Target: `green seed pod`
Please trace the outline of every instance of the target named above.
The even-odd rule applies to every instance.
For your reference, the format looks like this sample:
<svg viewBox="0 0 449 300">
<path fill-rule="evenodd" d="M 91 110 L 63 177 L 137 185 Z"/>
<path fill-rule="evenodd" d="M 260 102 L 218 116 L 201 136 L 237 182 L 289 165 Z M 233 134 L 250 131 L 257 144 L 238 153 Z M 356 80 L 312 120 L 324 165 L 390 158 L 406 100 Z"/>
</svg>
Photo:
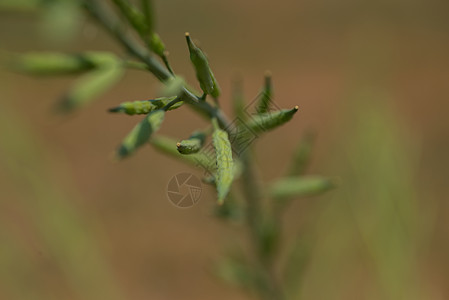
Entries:
<svg viewBox="0 0 449 300">
<path fill-rule="evenodd" d="M 132 27 L 142 36 L 149 31 L 146 23 L 145 16 L 133 5 L 127 0 L 113 0 L 114 3 L 118 8 L 127 20 Z"/>
<path fill-rule="evenodd" d="M 98 67 L 108 66 L 116 64 L 120 64 L 120 60 L 119 59 L 115 54 L 107 52 L 92 51 L 88 51 L 81 54 L 81 57 L 92 64 Z"/>
<path fill-rule="evenodd" d="M 154 136 L 150 138 L 150 143 L 154 148 L 179 160 L 185 163 L 195 166 L 201 165 L 202 166 L 210 166 L 215 165 L 215 162 L 208 157 L 207 155 L 203 155 L 199 153 L 188 155 L 184 155 L 179 153 L 176 146 L 176 140 L 168 137 L 157 135 L 159 136 Z"/>
<path fill-rule="evenodd" d="M 141 101 L 125 102 L 120 104 L 120 106 L 113 108 L 109 109 L 109 112 L 120 112 L 125 113 L 129 115 L 142 114 L 147 114 L 150 112 L 158 109 L 156 105 L 154 105 L 151 101 L 147 100 L 145 101 Z"/>
<path fill-rule="evenodd" d="M 161 57 L 162 57 L 165 55 L 165 51 L 166 49 L 165 45 L 158 34 L 156 33 L 152 33 L 147 40 L 148 47 L 156 54 Z"/>
<path fill-rule="evenodd" d="M 270 186 L 269 191 L 270 196 L 274 198 L 279 198 L 298 197 L 316 195 L 320 194 L 330 189 L 335 187 L 335 183 L 330 180 L 331 179 L 321 177 L 313 176 L 308 177 L 290 177 L 281 179 L 275 182 Z"/>
<path fill-rule="evenodd" d="M 271 73 L 266 71 L 265 76 L 265 83 L 260 95 L 260 99 L 256 108 L 257 113 L 260 114 L 268 112 L 269 108 L 272 98 L 272 88 Z"/>
<path fill-rule="evenodd" d="M 109 112 L 116 112 L 125 113 L 129 115 L 134 115 L 147 114 L 152 111 L 163 108 L 169 103 L 173 100 L 177 98 L 176 96 L 174 97 L 168 97 L 157 98 L 152 100 L 148 100 L 127 102 L 122 103 L 117 107 L 109 109 Z M 184 102 L 180 101 L 171 106 L 168 110 L 173 110 L 180 107 Z"/>
<path fill-rule="evenodd" d="M 254 116 L 253 118 L 246 123 L 247 127 L 256 133 L 259 133 L 273 129 L 282 125 L 292 119 L 293 115 L 299 110 L 298 106 L 293 107 L 295 108 L 289 110 L 285 109 L 273 112 L 270 112 Z"/>
<path fill-rule="evenodd" d="M 109 65 L 111 66 L 106 66 L 96 69 L 81 77 L 62 100 L 58 108 L 64 111 L 69 111 L 73 109 L 84 105 L 110 88 L 122 78 L 124 71 L 122 67 L 118 65 Z"/>
<path fill-rule="evenodd" d="M 86 59 L 81 55 L 72 55 L 50 52 L 29 52 L 29 53 L 18 55 L 13 55 L 9 64 L 12 69 L 16 71 L 33 75 L 52 75 L 75 74 L 92 69 L 96 66 L 93 63 Z"/>
<path fill-rule="evenodd" d="M 181 140 L 183 141 L 177 143 L 177 149 L 179 153 L 184 154 L 191 154 L 196 153 L 201 149 L 204 144 L 206 137 L 205 133 L 197 131 L 196 131 L 186 140 Z"/>
<path fill-rule="evenodd" d="M 315 134 L 311 132 L 307 132 L 300 141 L 295 152 L 294 152 L 292 161 L 290 165 L 289 176 L 298 176 L 304 174 L 305 171 L 309 163 L 315 138 Z"/>
<path fill-rule="evenodd" d="M 216 155 L 216 163 L 217 167 L 216 178 L 216 184 L 218 195 L 218 203 L 221 205 L 229 191 L 234 177 L 234 164 L 232 154 L 232 149 L 227 132 L 219 128 L 217 120 L 213 118 L 214 131 L 212 136 L 212 140 Z"/>
<path fill-rule="evenodd" d="M 186 33 L 186 37 L 189 50 L 190 54 L 190 58 L 196 72 L 196 76 L 204 93 L 210 95 L 215 98 L 218 98 L 220 94 L 220 89 L 217 83 L 212 71 L 210 67 L 206 56 L 201 49 L 196 46 L 191 39 L 189 33 Z"/>
<path fill-rule="evenodd" d="M 164 119 L 165 113 L 163 110 L 158 110 L 151 112 L 140 122 L 133 128 L 131 132 L 127 135 L 119 148 L 117 153 L 119 158 L 123 158 L 128 156 L 134 152 L 138 148 L 147 142 L 150 138 L 152 134 L 159 129 Z"/>
</svg>

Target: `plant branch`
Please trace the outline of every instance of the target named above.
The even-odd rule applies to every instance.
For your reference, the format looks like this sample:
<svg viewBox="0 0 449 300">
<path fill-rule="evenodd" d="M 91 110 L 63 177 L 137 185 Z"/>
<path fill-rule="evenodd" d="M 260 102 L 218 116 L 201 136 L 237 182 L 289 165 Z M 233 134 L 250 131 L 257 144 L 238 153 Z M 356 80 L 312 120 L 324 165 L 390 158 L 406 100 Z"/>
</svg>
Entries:
<svg viewBox="0 0 449 300">
<path fill-rule="evenodd" d="M 97 0 L 86 0 L 83 4 L 92 17 L 98 21 L 103 27 L 121 43 L 128 52 L 146 64 L 149 70 L 156 78 L 163 83 L 174 76 L 156 60 L 147 49 L 143 46 L 133 37 L 126 33 L 123 26 L 118 18 L 113 13 L 110 7 Z M 216 117 L 222 128 L 231 133 L 230 123 L 227 117 L 221 110 L 217 109 L 205 101 L 199 101 L 197 96 L 195 95 L 184 86 L 182 89 L 182 97 L 185 102 L 192 105 L 203 113 L 207 114 L 209 118 Z"/>
</svg>

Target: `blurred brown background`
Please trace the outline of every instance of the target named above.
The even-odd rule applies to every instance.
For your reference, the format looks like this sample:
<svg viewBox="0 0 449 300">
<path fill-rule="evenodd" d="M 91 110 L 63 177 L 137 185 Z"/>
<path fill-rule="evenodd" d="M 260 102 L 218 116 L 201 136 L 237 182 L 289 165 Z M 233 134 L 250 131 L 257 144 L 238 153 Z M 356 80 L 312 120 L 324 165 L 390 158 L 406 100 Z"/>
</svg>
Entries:
<svg viewBox="0 0 449 300">
<path fill-rule="evenodd" d="M 231 80 L 238 74 L 244 78 L 246 98 L 250 101 L 257 95 L 266 69 L 273 73 L 276 104 L 282 107 L 300 106 L 300 111 L 291 123 L 258 140 L 257 156 L 263 179 L 268 181 L 283 174 L 296 143 L 306 130 L 313 129 L 319 134 L 309 173 L 341 177 L 341 187 L 321 197 L 297 200 L 286 217 L 283 254 L 300 231 L 311 240 L 312 256 L 302 282 L 298 283 L 299 299 L 449 299 L 448 182 L 449 154 L 449 2 L 436 0 L 328 1 L 234 1 L 156 1 L 158 30 L 169 50 L 172 67 L 192 84 L 195 80 L 183 34 L 187 31 L 200 40 L 223 91 L 222 102 L 226 111 L 230 112 Z M 166 198 L 166 186 L 171 177 L 182 171 L 202 172 L 185 166 L 146 147 L 131 158 L 119 163 L 112 163 L 110 154 L 136 122 L 136 117 L 108 114 L 106 109 L 124 101 L 153 98 L 161 86 L 150 74 L 130 70 L 119 84 L 88 107 L 68 116 L 55 115 L 51 110 L 56 100 L 70 85 L 72 78 L 33 78 L 1 71 L 0 81 L 0 299 L 247 299 L 252 297 L 236 287 L 228 286 L 213 275 L 213 263 L 245 236 L 238 227 L 225 225 L 213 217 L 214 192 L 206 185 L 199 204 L 189 209 L 177 209 Z M 49 50 L 74 52 L 86 50 L 109 50 L 122 54 L 122 50 L 103 30 L 84 20 L 71 38 L 52 39 L 52 29 L 42 25 L 42 19 L 31 13 L 0 12 L 0 49 L 12 51 Z M 161 132 L 184 138 L 205 122 L 186 108 L 169 114 Z"/>
</svg>

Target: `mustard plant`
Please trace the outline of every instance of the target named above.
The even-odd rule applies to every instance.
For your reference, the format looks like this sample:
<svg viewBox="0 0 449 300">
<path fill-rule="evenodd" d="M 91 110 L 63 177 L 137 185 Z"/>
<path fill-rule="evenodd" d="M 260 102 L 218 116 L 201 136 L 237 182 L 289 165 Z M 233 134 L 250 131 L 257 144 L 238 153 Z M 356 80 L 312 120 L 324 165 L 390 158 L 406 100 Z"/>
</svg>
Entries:
<svg viewBox="0 0 449 300">
<path fill-rule="evenodd" d="M 10 55 L 9 65 L 17 71 L 34 75 L 76 75 L 80 77 L 58 103 L 57 108 L 62 111 L 69 112 L 84 106 L 119 81 L 127 69 L 140 69 L 151 73 L 165 85 L 164 96 L 150 100 L 125 102 L 112 105 L 108 112 L 143 116 L 119 144 L 116 151 L 116 158 L 123 159 L 130 157 L 143 146 L 149 144 L 163 153 L 194 166 L 200 166 L 206 170 L 204 181 L 217 188 L 215 215 L 227 222 L 238 220 L 247 230 L 252 251 L 246 256 L 242 253 L 230 255 L 218 266 L 218 273 L 223 278 L 255 292 L 263 299 L 283 299 L 293 297 L 287 286 L 289 282 L 295 282 L 294 278 L 286 278 L 292 272 L 283 272 L 289 265 L 294 264 L 297 258 L 287 261 L 286 265 L 280 267 L 279 260 L 283 213 L 294 198 L 320 194 L 335 186 L 332 181 L 324 177 L 304 175 L 311 151 L 313 136 L 307 135 L 301 140 L 292 160 L 288 174 L 268 184 L 261 184 L 255 169 L 253 143 L 254 138 L 269 132 L 288 122 L 297 114 L 299 107 L 272 110 L 273 92 L 271 74 L 267 73 L 254 111 L 246 111 L 247 105 L 242 96 L 241 87 L 236 83 L 233 95 L 234 117 L 228 117 L 220 107 L 220 87 L 213 73 L 208 57 L 194 42 L 189 33 L 185 34 L 189 56 L 202 92 L 196 91 L 174 72 L 170 65 L 166 48 L 161 38 L 155 30 L 152 4 L 150 0 L 141 0 L 139 6 L 127 0 L 72 0 L 69 8 L 84 11 L 113 37 L 133 59 L 124 59 L 110 52 L 88 52 L 73 54 L 46 52 L 35 52 Z M 156 133 L 163 124 L 166 113 L 188 107 L 210 121 L 209 129 L 197 129 L 188 137 L 171 138 Z M 212 151 L 206 151 L 208 138 L 212 141 Z M 304 268 L 302 263 L 297 265 L 299 273 Z M 48 6 L 59 1 L 48 1 Z"/>
</svg>

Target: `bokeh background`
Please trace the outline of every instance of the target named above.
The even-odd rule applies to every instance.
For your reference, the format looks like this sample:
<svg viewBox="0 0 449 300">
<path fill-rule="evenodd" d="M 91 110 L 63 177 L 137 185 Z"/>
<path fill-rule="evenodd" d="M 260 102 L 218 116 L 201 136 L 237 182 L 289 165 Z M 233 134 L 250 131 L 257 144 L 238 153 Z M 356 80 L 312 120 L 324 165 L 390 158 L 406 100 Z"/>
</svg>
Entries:
<svg viewBox="0 0 449 300">
<path fill-rule="evenodd" d="M 268 181 L 285 173 L 290 156 L 303 133 L 311 129 L 318 134 L 309 173 L 340 177 L 340 187 L 324 196 L 296 200 L 286 215 L 282 258 L 297 239 L 306 240 L 311 256 L 299 281 L 291 283 L 298 291 L 298 299 L 449 299 L 448 181 L 449 159 L 449 2 L 442 0 L 313 1 L 309 0 L 249 1 L 171 0 L 156 2 L 158 31 L 169 48 L 172 67 L 191 83 L 195 83 L 183 32 L 188 31 L 199 40 L 223 89 L 222 103 L 225 110 L 230 112 L 231 81 L 237 76 L 244 78 L 246 100 L 253 100 L 262 85 L 264 70 L 272 70 L 276 104 L 282 107 L 300 106 L 300 111 L 291 123 L 257 140 L 257 159 L 263 180 Z M 1 70 L 0 79 L 0 299 L 254 299 L 253 295 L 224 283 L 214 275 L 213 265 L 228 250 L 246 239 L 239 226 L 229 226 L 213 217 L 214 191 L 206 185 L 200 202 L 190 209 L 177 209 L 166 198 L 166 185 L 172 176 L 187 171 L 200 175 L 202 171 L 187 167 L 146 147 L 131 158 L 119 163 L 110 160 L 111 153 L 136 121 L 136 117 L 108 114 L 106 109 L 124 101 L 153 98 L 161 86 L 150 74 L 130 70 L 121 82 L 86 108 L 67 116 L 52 112 L 53 105 L 70 85 L 74 78 L 33 78 Z M 0 49 L 19 52 L 34 50 L 66 51 L 105 50 L 123 54 L 122 50 L 103 30 L 87 20 L 75 16 L 8 10 L 0 11 Z M 169 114 L 161 132 L 182 138 L 206 123 L 187 108 Z M 64 26 L 52 26 L 57 18 Z"/>
</svg>

